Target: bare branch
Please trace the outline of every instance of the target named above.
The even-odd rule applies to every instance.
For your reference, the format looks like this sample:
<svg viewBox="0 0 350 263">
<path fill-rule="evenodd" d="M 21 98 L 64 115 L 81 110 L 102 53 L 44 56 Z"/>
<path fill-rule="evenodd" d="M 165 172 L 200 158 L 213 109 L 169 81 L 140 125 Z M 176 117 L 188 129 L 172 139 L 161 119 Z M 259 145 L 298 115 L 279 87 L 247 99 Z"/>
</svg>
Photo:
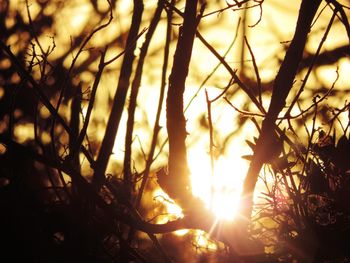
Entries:
<svg viewBox="0 0 350 263">
<path fill-rule="evenodd" d="M 187 153 L 185 140 L 187 135 L 185 118 L 183 112 L 183 96 L 185 89 L 185 83 L 187 76 L 197 24 L 197 20 L 196 13 L 198 0 L 187 0 L 185 9 L 183 26 L 182 26 L 174 57 L 173 67 L 169 79 L 169 85 L 166 104 L 167 106 L 167 127 L 169 139 L 169 172 L 168 179 L 169 183 L 172 187 L 171 192 L 168 193 L 171 198 L 185 201 L 191 195 L 189 177 L 189 173 L 187 163 Z"/>
<path fill-rule="evenodd" d="M 275 122 L 279 113 L 283 108 L 285 104 L 285 101 L 291 89 L 299 64 L 301 60 L 307 37 L 313 19 L 321 2 L 320 0 L 311 1 L 307 0 L 303 0 L 300 7 L 295 33 L 275 80 L 273 88 L 273 93 L 268 111 L 262 125 L 262 130 L 255 148 L 253 159 L 251 163 L 244 182 L 241 205 L 242 214 L 249 219 L 251 215 L 253 203 L 253 194 L 260 170 L 265 161 L 270 159 L 269 153 L 275 152 L 271 150 L 274 146 L 275 126 Z"/>
<path fill-rule="evenodd" d="M 114 144 L 125 103 L 127 93 L 129 86 L 130 79 L 134 57 L 134 51 L 136 47 L 135 39 L 137 39 L 139 28 L 140 27 L 143 10 L 143 0 L 134 0 L 134 10 L 129 34 L 127 39 L 126 46 L 131 48 L 126 52 L 124 57 L 117 87 L 110 115 L 108 121 L 104 137 L 101 146 L 98 157 L 97 157 L 94 175 L 94 183 L 99 189 L 105 178 L 105 172 Z"/>
</svg>

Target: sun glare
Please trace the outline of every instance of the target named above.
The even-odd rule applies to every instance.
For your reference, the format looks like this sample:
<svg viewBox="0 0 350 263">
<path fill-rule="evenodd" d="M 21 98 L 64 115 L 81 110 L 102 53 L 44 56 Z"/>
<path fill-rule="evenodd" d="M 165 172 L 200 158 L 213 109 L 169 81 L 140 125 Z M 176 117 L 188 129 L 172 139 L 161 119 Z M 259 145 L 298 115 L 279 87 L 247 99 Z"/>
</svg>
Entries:
<svg viewBox="0 0 350 263">
<path fill-rule="evenodd" d="M 191 177 L 192 191 L 195 197 L 199 197 L 216 216 L 218 219 L 227 220 L 234 220 L 238 207 L 244 178 L 247 168 L 247 163 L 239 156 L 234 156 L 231 154 L 227 156 L 221 156 L 215 161 L 213 173 L 211 172 L 210 155 L 196 148 L 194 148 L 199 150 L 191 150 L 188 155 L 188 161 L 191 173 Z M 169 219 L 169 216 L 173 216 L 176 218 L 183 216 L 181 208 L 174 203 L 164 200 L 172 200 L 160 189 L 153 193 L 154 198 L 163 197 L 159 199 L 167 208 L 168 216 L 158 218 L 157 223 L 163 223 Z"/>
<path fill-rule="evenodd" d="M 213 173 L 211 172 L 210 157 L 207 153 L 198 151 L 189 153 L 189 164 L 191 172 L 192 193 L 203 200 L 207 206 L 218 218 L 226 220 L 234 220 L 237 210 L 240 196 L 242 189 L 243 180 L 247 166 L 244 160 L 242 160 L 239 156 L 235 157 L 231 156 L 230 157 L 222 156 L 215 161 Z"/>
</svg>

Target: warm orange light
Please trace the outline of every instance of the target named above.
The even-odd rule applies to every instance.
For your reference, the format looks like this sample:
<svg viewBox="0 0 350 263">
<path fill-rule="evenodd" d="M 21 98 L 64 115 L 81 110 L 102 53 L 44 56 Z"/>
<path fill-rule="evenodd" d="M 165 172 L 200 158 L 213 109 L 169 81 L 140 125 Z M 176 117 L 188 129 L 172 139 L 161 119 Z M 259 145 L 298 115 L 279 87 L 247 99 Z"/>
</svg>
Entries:
<svg viewBox="0 0 350 263">
<path fill-rule="evenodd" d="M 202 199 L 210 210 L 220 219 L 229 220 L 234 220 L 238 207 L 240 196 L 242 189 L 243 180 L 247 166 L 244 160 L 237 156 L 236 157 L 230 156 L 221 156 L 215 162 L 213 174 L 211 173 L 210 158 L 208 154 L 198 151 L 192 151 L 189 155 L 189 163 L 191 171 L 192 190 L 194 195 Z"/>
<path fill-rule="evenodd" d="M 182 209 L 174 202 L 171 199 L 164 191 L 159 188 L 160 189 L 156 189 L 153 193 L 153 199 L 160 203 L 166 207 L 166 212 L 167 213 L 162 216 L 157 217 L 156 221 L 158 222 L 156 223 L 165 223 L 169 221 L 169 219 L 174 218 L 179 218 L 183 217 Z"/>
</svg>

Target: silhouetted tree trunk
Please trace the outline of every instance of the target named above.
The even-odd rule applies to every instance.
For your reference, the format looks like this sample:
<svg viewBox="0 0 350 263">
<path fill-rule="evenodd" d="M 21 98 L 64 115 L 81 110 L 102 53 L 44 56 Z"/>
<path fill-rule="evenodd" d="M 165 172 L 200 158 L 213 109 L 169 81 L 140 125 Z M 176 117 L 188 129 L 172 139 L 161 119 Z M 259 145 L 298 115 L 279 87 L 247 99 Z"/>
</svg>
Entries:
<svg viewBox="0 0 350 263">
<path fill-rule="evenodd" d="M 197 20 L 197 0 L 187 0 L 185 9 L 183 26 L 180 28 L 179 37 L 174 57 L 173 67 L 169 79 L 169 85 L 167 97 L 167 127 L 169 139 L 169 162 L 168 164 L 169 174 L 167 179 L 170 187 L 168 194 L 175 199 L 186 200 L 191 194 L 188 166 L 187 161 L 186 138 L 187 134 L 186 129 L 186 122 L 184 114 L 183 97 L 185 89 L 185 84 L 189 69 L 189 65 L 191 58 L 192 49 L 198 21 Z"/>
<path fill-rule="evenodd" d="M 295 31 L 293 38 L 273 84 L 273 91 L 268 111 L 263 122 L 260 135 L 255 148 L 254 155 L 245 180 L 242 196 L 241 208 L 243 216 L 247 219 L 249 219 L 251 215 L 253 203 L 253 196 L 255 187 L 262 165 L 280 153 L 274 149 L 277 141 L 275 127 L 275 121 L 285 105 L 287 97 L 293 85 L 293 82 L 296 75 L 299 64 L 302 59 L 303 52 L 309 31 L 313 20 L 321 2 L 321 0 L 303 0 L 301 4 Z"/>
</svg>

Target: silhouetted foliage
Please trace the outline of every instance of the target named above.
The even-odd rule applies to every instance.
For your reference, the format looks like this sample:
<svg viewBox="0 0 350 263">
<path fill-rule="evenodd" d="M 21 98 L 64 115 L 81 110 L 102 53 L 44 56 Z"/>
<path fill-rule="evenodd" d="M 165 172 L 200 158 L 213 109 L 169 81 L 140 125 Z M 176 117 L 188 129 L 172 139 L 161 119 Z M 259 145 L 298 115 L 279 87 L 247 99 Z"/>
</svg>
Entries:
<svg viewBox="0 0 350 263">
<path fill-rule="evenodd" d="M 301 0 L 294 35 L 290 41 L 281 43 L 282 49 L 271 55 L 270 62 L 276 62 L 276 77 L 267 78 L 259 76 L 265 66 L 256 57 L 246 29 L 253 33 L 263 19 L 264 1 L 252 0 L 233 1 L 159 0 L 155 3 L 139 0 L 130 1 L 129 5 L 115 0 L 83 2 L 89 12 L 81 29 L 69 36 L 59 32 L 63 27 L 61 11 L 67 8 L 80 22 L 79 11 L 74 12 L 75 1 L 4 1 L 0 3 L 0 249 L 0 261 L 9 262 L 293 262 L 347 262 L 350 257 L 350 147 L 349 128 L 350 124 L 349 83 L 338 85 L 340 63 L 349 64 L 349 50 L 350 28 L 347 16 L 350 8 L 347 3 L 334 0 Z M 257 130 L 242 135 L 253 153 L 239 153 L 250 165 L 244 181 L 238 216 L 232 221 L 218 219 L 203 201 L 192 193 L 190 167 L 187 155 L 192 146 L 188 139 L 197 137 L 188 133 L 185 112 L 204 86 L 207 108 L 198 108 L 196 114 L 199 137 L 207 136 L 211 165 L 230 148 L 230 141 L 252 123 Z M 218 47 L 208 41 L 205 34 L 207 29 L 219 29 L 217 23 L 228 11 L 240 15 L 236 28 L 232 27 L 234 39 L 224 55 Z M 220 103 L 233 112 L 231 129 L 225 136 L 218 131 L 212 111 Z M 207 50 L 200 56 L 216 57 L 218 63 L 207 76 L 195 55 L 198 43 Z M 336 27 L 346 36 L 338 46 L 330 40 L 330 47 L 324 48 L 329 32 Z M 241 33 L 241 49 L 234 54 L 241 58 L 237 66 L 226 57 Z M 158 87 L 145 93 L 154 93 L 154 109 L 149 109 L 142 92 L 147 89 L 147 81 Z M 323 82 L 319 72 L 326 66 L 333 66 L 336 77 Z M 185 94 L 192 80 L 198 88 L 188 105 Z M 167 205 L 175 203 L 181 207 L 182 215 L 167 213 Z M 247 24 L 248 10 L 258 11 L 253 24 Z M 122 152 L 122 161 L 111 158 L 117 146 Z M 186 235 L 174 235 L 175 230 L 192 229 Z M 136 131 L 140 125 L 146 139 L 140 138 Z M 212 98 L 207 93 L 210 88 L 218 95 Z M 200 245 L 200 238 L 206 238 L 206 245 Z M 161 188 L 163 195 L 153 196 Z M 219 66 L 228 72 L 219 73 Z M 161 121 L 162 114 L 166 119 L 166 124 Z M 120 146 L 119 137 L 125 140 Z M 321 24 L 321 17 L 328 22 Z"/>
</svg>

